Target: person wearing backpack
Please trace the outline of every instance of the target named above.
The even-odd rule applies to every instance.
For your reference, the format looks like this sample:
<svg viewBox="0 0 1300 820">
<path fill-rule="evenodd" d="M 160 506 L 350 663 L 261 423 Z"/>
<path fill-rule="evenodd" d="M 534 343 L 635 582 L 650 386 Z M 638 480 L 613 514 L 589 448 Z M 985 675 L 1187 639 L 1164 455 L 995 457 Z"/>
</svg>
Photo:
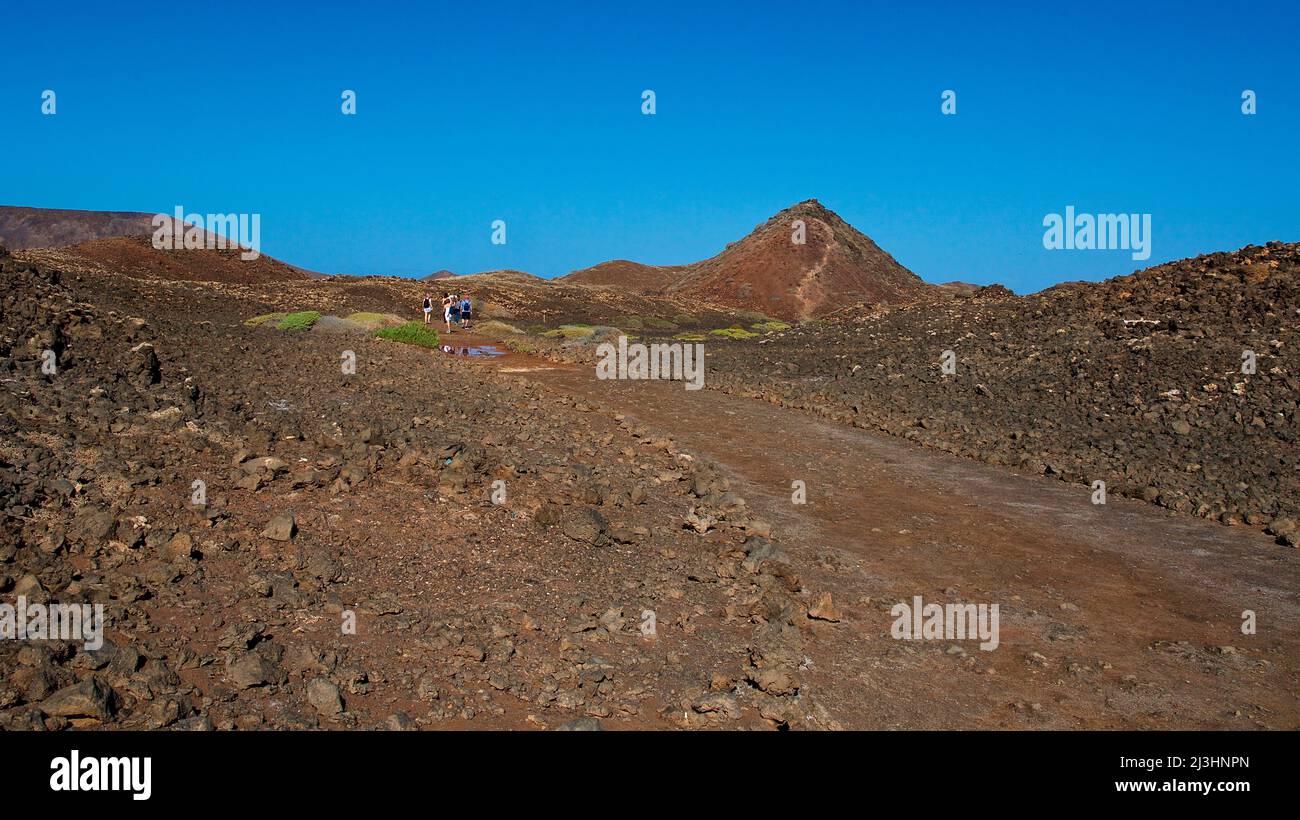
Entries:
<svg viewBox="0 0 1300 820">
<path fill-rule="evenodd" d="M 471 319 L 472 307 L 472 301 L 468 295 L 462 295 L 460 303 L 460 311 L 463 328 L 469 329 Z"/>
</svg>

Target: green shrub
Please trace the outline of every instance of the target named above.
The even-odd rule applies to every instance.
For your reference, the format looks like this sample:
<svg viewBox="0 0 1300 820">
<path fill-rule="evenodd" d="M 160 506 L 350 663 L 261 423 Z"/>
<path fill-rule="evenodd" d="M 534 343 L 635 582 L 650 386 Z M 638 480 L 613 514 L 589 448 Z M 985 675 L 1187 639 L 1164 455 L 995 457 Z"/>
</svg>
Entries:
<svg viewBox="0 0 1300 820">
<path fill-rule="evenodd" d="M 243 324 L 249 327 L 254 327 L 262 325 L 269 322 L 278 322 L 286 315 L 283 313 L 268 313 L 245 320 Z"/>
<path fill-rule="evenodd" d="M 541 335 L 552 338 L 562 338 L 566 340 L 585 338 L 593 334 L 595 328 L 589 325 L 583 324 L 564 324 L 555 329 L 546 331 Z"/>
<path fill-rule="evenodd" d="M 730 326 L 732 327 L 715 329 L 709 331 L 710 335 L 736 340 L 754 338 L 761 335 L 738 326 Z"/>
<path fill-rule="evenodd" d="M 383 328 L 375 332 L 376 337 L 429 348 L 437 348 L 440 343 L 440 338 L 438 333 L 432 326 L 413 321 L 392 327 Z"/>
<path fill-rule="evenodd" d="M 510 350 L 517 353 L 530 354 L 536 353 L 538 348 L 535 344 L 525 339 L 513 337 L 507 337 L 501 340 L 502 344 Z"/>
<path fill-rule="evenodd" d="M 673 330 L 679 326 L 672 321 L 654 316 L 624 315 L 614 317 L 610 324 L 626 330 Z"/>
<path fill-rule="evenodd" d="M 778 320 L 767 320 L 769 321 L 758 322 L 750 325 L 750 328 L 761 333 L 768 333 L 786 330 L 792 326 L 789 323 Z"/>
<path fill-rule="evenodd" d="M 322 315 L 316 311 L 302 311 L 285 314 L 276 325 L 276 330 L 289 331 L 306 330 L 311 328 Z"/>
</svg>

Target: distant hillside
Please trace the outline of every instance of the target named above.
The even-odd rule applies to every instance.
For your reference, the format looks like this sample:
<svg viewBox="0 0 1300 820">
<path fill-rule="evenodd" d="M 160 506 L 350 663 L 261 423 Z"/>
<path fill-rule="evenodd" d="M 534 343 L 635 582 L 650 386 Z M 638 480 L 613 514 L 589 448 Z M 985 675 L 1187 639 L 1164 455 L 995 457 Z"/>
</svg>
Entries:
<svg viewBox="0 0 1300 820">
<path fill-rule="evenodd" d="M 12 251 L 43 247 L 65 247 L 91 240 L 114 236 L 151 235 L 153 231 L 152 223 L 155 213 L 95 211 L 37 208 L 13 206 L 0 206 L 0 243 Z"/>
<path fill-rule="evenodd" d="M 612 260 L 587 268 L 575 271 L 559 279 L 565 283 L 617 287 L 639 293 L 652 293 L 664 290 L 687 273 L 687 266 L 655 266 L 624 260 Z"/>
<path fill-rule="evenodd" d="M 243 260 L 238 249 L 161 250 L 153 248 L 150 236 L 128 236 L 91 240 L 69 248 L 29 250 L 23 255 L 71 270 L 86 266 L 98 266 L 108 271 L 134 278 L 180 281 L 210 281 L 232 283 L 261 283 L 314 279 L 317 275 L 262 254 L 257 259 Z"/>
</svg>

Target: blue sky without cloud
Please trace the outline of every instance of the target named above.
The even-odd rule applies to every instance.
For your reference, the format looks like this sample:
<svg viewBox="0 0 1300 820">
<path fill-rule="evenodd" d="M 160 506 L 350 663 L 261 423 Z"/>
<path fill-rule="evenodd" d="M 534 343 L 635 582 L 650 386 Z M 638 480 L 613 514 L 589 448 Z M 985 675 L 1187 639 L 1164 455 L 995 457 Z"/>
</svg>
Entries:
<svg viewBox="0 0 1300 820">
<path fill-rule="evenodd" d="M 705 259 L 787 205 L 815 196 L 928 281 L 1001 282 L 1022 293 L 1068 279 L 1102 279 L 1162 261 L 1276 239 L 1300 241 L 1300 7 L 1295 3 L 763 3 L 730 3 L 332 3 L 123 5 L 94 3 L 12 4 L 5 11 L 6 46 L 0 53 L 0 203 L 82 209 L 261 213 L 263 252 L 323 272 L 421 275 L 443 267 L 461 273 L 508 267 L 550 277 L 616 257 L 663 264 Z M 1149 212 L 1154 230 L 1150 262 L 1134 262 L 1126 251 L 1047 251 L 1042 218 L 1069 205 L 1082 212 Z M 357 91 L 357 116 L 339 111 L 343 89 Z M 494 219 L 507 220 L 507 245 L 489 241 Z M 44 89 L 57 92 L 57 115 L 39 112 Z M 944 89 L 957 92 L 957 115 L 939 112 Z M 1240 113 L 1244 89 L 1257 92 L 1258 114 Z M 640 113 L 644 88 L 658 95 L 655 116 Z"/>
</svg>

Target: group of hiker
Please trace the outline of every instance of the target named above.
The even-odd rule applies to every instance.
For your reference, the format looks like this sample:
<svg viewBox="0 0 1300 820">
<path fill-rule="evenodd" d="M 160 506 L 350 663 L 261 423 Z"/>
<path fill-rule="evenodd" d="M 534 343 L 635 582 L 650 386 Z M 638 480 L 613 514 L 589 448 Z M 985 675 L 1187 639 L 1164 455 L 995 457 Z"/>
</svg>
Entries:
<svg viewBox="0 0 1300 820">
<path fill-rule="evenodd" d="M 453 332 L 453 324 L 464 329 L 469 329 L 472 311 L 472 303 L 469 296 L 450 293 L 445 293 L 441 303 L 442 311 L 448 334 Z M 430 324 L 434 305 L 432 294 L 426 293 L 423 303 L 424 324 Z"/>
</svg>

